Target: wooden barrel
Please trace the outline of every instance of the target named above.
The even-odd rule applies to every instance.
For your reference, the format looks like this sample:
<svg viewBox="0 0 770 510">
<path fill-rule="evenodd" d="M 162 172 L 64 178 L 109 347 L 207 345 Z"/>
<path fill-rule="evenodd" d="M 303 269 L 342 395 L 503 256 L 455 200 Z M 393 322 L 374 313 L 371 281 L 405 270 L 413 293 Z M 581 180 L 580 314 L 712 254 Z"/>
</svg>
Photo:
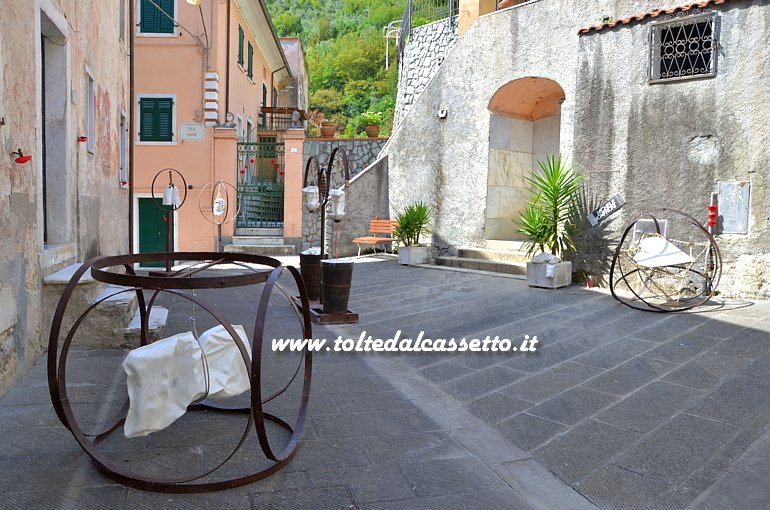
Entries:
<svg viewBox="0 0 770 510">
<path fill-rule="evenodd" d="M 300 254 L 300 272 L 306 287 L 309 300 L 316 301 L 320 298 L 321 288 L 321 255 L 305 254 Z"/>
<path fill-rule="evenodd" d="M 352 278 L 353 266 L 353 262 L 348 260 L 336 259 L 321 261 L 321 272 L 323 313 L 347 313 Z"/>
</svg>

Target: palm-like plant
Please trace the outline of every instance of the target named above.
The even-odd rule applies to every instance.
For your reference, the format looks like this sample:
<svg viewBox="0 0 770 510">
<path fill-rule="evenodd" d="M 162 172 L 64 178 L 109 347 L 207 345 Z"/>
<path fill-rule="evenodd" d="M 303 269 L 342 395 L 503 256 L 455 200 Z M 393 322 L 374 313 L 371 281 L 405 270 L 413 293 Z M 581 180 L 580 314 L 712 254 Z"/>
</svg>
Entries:
<svg viewBox="0 0 770 510">
<path fill-rule="evenodd" d="M 529 256 L 540 250 L 545 252 L 546 248 L 555 256 L 563 255 L 575 249 L 573 238 L 578 205 L 577 199 L 583 184 L 583 177 L 575 173 L 571 165 L 559 156 L 551 155 L 544 161 L 539 162 L 541 170 L 525 180 L 533 187 L 534 197 L 519 218 L 517 232 L 526 235 L 529 240 L 527 244 Z"/>
<path fill-rule="evenodd" d="M 430 233 L 427 226 L 430 220 L 430 208 L 423 202 L 417 202 L 406 207 L 397 217 L 398 225 L 394 231 L 394 235 L 405 246 L 417 245 L 421 234 L 426 234 Z"/>
</svg>

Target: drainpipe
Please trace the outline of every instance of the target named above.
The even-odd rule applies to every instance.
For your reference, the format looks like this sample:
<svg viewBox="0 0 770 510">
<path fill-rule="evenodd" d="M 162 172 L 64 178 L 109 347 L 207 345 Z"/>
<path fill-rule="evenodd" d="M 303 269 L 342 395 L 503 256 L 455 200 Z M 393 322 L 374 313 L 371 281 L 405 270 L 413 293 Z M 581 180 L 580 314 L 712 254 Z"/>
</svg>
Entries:
<svg viewBox="0 0 770 510">
<path fill-rule="evenodd" d="M 271 101 L 273 97 L 274 81 L 274 75 L 282 70 L 286 69 L 285 65 L 280 68 L 277 69 L 271 73 L 271 85 L 269 93 L 270 95 Z M 273 104 L 270 106 L 275 107 L 277 105 Z"/>
<path fill-rule="evenodd" d="M 129 190 L 128 197 L 129 201 L 128 208 L 128 235 L 129 237 L 128 254 L 134 254 L 134 227 L 133 223 L 134 209 L 134 157 L 135 135 L 135 96 L 134 65 L 135 61 L 134 57 L 135 45 L 135 12 L 135 4 L 134 0 L 129 0 L 129 26 L 130 30 L 129 39 L 129 129 L 128 138 L 129 142 L 128 167 L 128 184 Z"/>
<path fill-rule="evenodd" d="M 231 4 L 233 0 L 228 0 L 227 6 L 226 25 L 227 23 L 226 57 L 226 64 L 225 87 L 225 112 L 224 110 L 225 117 L 230 110 L 229 107 L 230 77 L 230 51 L 231 29 Z"/>
</svg>

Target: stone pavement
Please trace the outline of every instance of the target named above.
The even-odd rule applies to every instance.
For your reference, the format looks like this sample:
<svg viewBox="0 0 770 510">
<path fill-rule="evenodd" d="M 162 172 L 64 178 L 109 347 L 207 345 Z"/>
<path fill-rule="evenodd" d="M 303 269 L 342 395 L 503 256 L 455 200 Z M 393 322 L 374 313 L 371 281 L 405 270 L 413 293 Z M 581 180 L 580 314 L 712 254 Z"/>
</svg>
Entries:
<svg viewBox="0 0 770 510">
<path fill-rule="evenodd" d="M 388 261 L 356 265 L 350 307 L 361 314 L 361 324 L 314 329 L 314 336 L 330 339 L 340 335 L 357 339 L 363 329 L 376 337 L 415 337 L 421 330 L 429 338 L 496 335 L 519 340 L 526 334 L 539 336 L 536 353 L 370 354 L 323 353 L 315 357 L 309 417 L 297 457 L 286 469 L 267 479 L 239 489 L 205 495 L 164 495 L 128 489 L 101 475 L 52 413 L 45 376 L 45 357 L 0 403 L 0 508 L 137 508 L 416 509 L 683 508 L 766 507 L 770 493 L 762 481 L 770 456 L 767 426 L 770 421 L 770 303 L 734 303 L 699 314 L 661 315 L 630 310 L 604 294 L 575 287 L 554 291 L 527 288 L 521 280 L 477 274 L 404 267 Z M 144 438 L 127 440 L 119 433 L 102 446 L 104 453 L 144 473 L 199 475 L 226 456 L 243 430 L 245 420 L 210 412 L 189 413 L 167 429 Z M 74 411 L 93 430 L 122 403 L 124 383 L 121 351 L 74 351 L 69 382 Z M 250 331 L 256 301 L 246 288 L 200 294 Z M 263 378 L 269 390 L 279 388 L 296 367 L 296 355 L 274 353 L 265 360 Z M 267 465 L 253 437 L 224 468 L 232 475 Z M 163 304 L 170 309 L 169 334 L 189 329 L 190 304 L 166 298 Z M 292 313 L 284 299 L 272 299 L 266 337 L 292 334 L 278 325 Z M 296 384 L 267 410 L 288 417 L 298 396 Z M 198 330 L 212 324 L 197 310 Z M 271 440 L 285 439 L 278 431 L 271 431 Z"/>
</svg>

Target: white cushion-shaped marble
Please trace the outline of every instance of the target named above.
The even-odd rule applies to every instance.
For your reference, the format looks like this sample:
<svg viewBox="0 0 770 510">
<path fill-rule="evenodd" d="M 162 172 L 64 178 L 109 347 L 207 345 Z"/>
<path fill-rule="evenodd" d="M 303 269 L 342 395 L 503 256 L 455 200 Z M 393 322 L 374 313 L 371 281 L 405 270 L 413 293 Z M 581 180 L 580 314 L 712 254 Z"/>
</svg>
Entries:
<svg viewBox="0 0 770 510">
<path fill-rule="evenodd" d="M 230 397 L 239 395 L 250 389 L 250 382 L 249 373 L 237 345 L 223 326 L 220 325 L 204 332 L 200 337 L 200 344 L 205 354 L 208 367 L 210 385 L 208 397 Z M 240 325 L 234 325 L 233 328 L 240 337 L 250 357 L 250 346 L 244 328 Z"/>
<path fill-rule="evenodd" d="M 664 237 L 653 236 L 644 238 L 639 242 L 640 250 L 633 258 L 634 262 L 638 265 L 651 268 L 693 263 L 694 259 L 671 243 Z"/>
<path fill-rule="evenodd" d="M 191 332 L 182 333 L 130 351 L 122 364 L 127 376 L 127 386 L 130 404 L 124 426 L 124 433 L 127 438 L 141 437 L 166 428 L 185 413 L 189 405 L 205 396 L 207 388 L 203 359 L 204 354 L 208 370 L 209 384 L 208 397 L 227 397 L 239 395 L 250 388 L 249 375 L 237 345 L 222 325 L 204 332 L 200 337 L 200 345 Z M 243 326 L 233 325 L 235 330 L 248 350 L 249 346 Z"/>
</svg>

